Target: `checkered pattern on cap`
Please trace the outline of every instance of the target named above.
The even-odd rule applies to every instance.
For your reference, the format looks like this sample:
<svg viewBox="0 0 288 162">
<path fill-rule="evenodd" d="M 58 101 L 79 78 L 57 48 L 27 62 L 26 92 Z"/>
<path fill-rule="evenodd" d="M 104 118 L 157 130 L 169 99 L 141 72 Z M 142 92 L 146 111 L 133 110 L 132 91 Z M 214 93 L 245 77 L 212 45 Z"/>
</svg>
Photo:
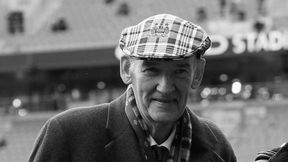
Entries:
<svg viewBox="0 0 288 162">
<path fill-rule="evenodd" d="M 196 25 L 191 22 L 185 20 L 176 16 L 168 14 L 160 14 L 148 18 L 136 25 L 125 28 L 122 32 L 120 40 L 120 47 L 125 54 L 139 58 L 147 58 L 145 59 L 154 58 L 181 59 L 195 54 L 200 56 L 204 54 L 207 49 L 211 46 L 211 42 L 207 34 L 201 27 Z"/>
</svg>

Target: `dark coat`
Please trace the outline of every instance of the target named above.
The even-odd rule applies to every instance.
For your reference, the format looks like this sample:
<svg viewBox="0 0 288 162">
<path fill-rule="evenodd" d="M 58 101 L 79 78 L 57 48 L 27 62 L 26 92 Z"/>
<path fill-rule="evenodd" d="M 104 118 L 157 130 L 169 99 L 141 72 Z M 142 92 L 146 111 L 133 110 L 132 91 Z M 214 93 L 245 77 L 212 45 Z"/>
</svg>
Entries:
<svg viewBox="0 0 288 162">
<path fill-rule="evenodd" d="M 41 130 L 28 161 L 31 162 L 135 162 L 154 161 L 152 157 L 146 156 L 142 152 L 138 143 L 137 137 L 130 124 L 124 110 L 125 104 L 125 94 L 110 103 L 100 105 L 86 108 L 77 108 L 68 110 L 55 116 L 47 121 Z M 190 162 L 237 162 L 231 146 L 218 128 L 212 123 L 193 114 L 192 123 L 193 127 L 192 131 L 193 135 L 192 140 L 191 157 Z"/>
<path fill-rule="evenodd" d="M 264 160 L 262 161 L 277 162 L 287 162 L 288 160 L 288 142 L 286 143 L 285 143 L 280 147 L 278 147 L 268 151 L 265 151 L 259 152 L 255 160 L 256 162 L 259 161 Z"/>
</svg>

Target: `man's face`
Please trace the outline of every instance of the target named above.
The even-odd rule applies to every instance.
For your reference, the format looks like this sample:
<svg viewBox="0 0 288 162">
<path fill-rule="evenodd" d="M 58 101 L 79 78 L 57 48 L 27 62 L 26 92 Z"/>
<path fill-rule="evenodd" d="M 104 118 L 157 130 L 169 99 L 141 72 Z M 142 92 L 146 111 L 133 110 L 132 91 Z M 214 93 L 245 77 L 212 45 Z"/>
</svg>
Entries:
<svg viewBox="0 0 288 162">
<path fill-rule="evenodd" d="M 132 84 L 136 100 L 137 105 L 141 114 L 146 121 L 153 122 L 169 123 L 174 122 L 182 115 L 185 109 L 189 90 L 191 87 L 192 79 L 194 75 L 194 57 L 192 57 L 187 59 L 174 61 L 156 60 L 133 60 L 130 68 L 131 74 Z"/>
</svg>

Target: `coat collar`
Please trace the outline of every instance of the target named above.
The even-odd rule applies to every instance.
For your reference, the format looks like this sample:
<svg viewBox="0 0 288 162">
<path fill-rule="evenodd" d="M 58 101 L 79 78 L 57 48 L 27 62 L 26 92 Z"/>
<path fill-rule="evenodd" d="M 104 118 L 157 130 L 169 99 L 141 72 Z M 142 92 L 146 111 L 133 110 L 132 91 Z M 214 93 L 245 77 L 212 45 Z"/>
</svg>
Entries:
<svg viewBox="0 0 288 162">
<path fill-rule="evenodd" d="M 128 130 L 129 122 L 126 116 L 125 111 L 126 93 L 123 94 L 115 100 L 114 100 L 109 104 L 108 111 L 107 115 L 106 128 L 108 135 L 108 136 L 111 140 L 115 139 L 121 135 L 127 128 Z"/>
<path fill-rule="evenodd" d="M 105 146 L 106 156 L 111 161 L 115 160 L 118 161 L 132 162 L 133 161 L 141 161 L 141 159 L 144 159 L 143 154 L 140 149 L 136 135 L 133 130 L 125 113 L 126 92 L 118 98 L 110 103 L 108 110 L 106 125 L 107 136 L 108 136 L 110 142 Z M 205 155 L 205 159 L 213 157 L 217 156 L 214 152 L 215 145 L 218 143 L 218 139 L 211 130 L 207 123 L 192 112 L 191 111 L 192 119 L 192 146 L 191 150 L 192 154 L 191 156 L 196 156 L 195 153 L 198 155 Z"/>
<path fill-rule="evenodd" d="M 192 116 L 191 121 L 192 119 L 192 146 L 194 147 L 201 148 L 209 150 L 213 150 L 218 142 L 218 140 L 217 138 L 208 125 L 205 121 L 206 120 L 199 117 L 192 112 L 190 111 Z"/>
<path fill-rule="evenodd" d="M 110 142 L 108 142 L 105 146 L 105 150 L 107 161 L 111 162 L 118 161 L 133 162 L 138 161 L 136 162 L 141 162 L 141 151 L 138 145 L 138 142 L 135 134 L 132 128 L 129 123 L 128 119 L 125 113 L 125 109 L 126 93 L 125 93 L 109 104 L 107 117 L 106 128 L 107 135 Z"/>
<path fill-rule="evenodd" d="M 224 161 L 216 152 L 216 146 L 219 142 L 218 138 L 216 136 L 208 125 L 207 123 L 208 121 L 197 116 L 192 112 L 191 111 L 192 119 L 192 143 L 190 155 L 190 161 L 197 162 L 205 162 L 209 161 L 214 162 L 224 162 Z"/>
</svg>

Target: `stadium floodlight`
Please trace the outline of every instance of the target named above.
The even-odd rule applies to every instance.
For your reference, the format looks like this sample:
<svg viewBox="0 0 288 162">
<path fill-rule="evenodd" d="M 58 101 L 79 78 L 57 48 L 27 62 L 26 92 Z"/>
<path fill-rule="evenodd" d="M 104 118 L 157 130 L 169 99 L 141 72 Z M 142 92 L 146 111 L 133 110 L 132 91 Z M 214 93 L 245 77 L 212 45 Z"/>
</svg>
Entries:
<svg viewBox="0 0 288 162">
<path fill-rule="evenodd" d="M 209 87 L 205 87 L 202 91 L 200 95 L 201 95 L 201 97 L 205 99 L 206 98 L 211 94 L 211 89 Z"/>
<path fill-rule="evenodd" d="M 101 81 L 97 83 L 97 88 L 100 89 L 104 89 L 106 87 L 106 83 L 102 81 Z"/>
<path fill-rule="evenodd" d="M 15 98 L 12 103 L 13 107 L 16 108 L 17 108 L 21 107 L 22 103 L 22 102 L 19 98 Z"/>
<path fill-rule="evenodd" d="M 242 86 L 241 82 L 238 80 L 234 80 L 236 81 L 233 81 L 231 90 L 233 94 L 239 94 L 241 92 Z"/>
<path fill-rule="evenodd" d="M 220 81 L 225 82 L 228 80 L 228 75 L 223 73 L 223 75 L 222 73 L 219 77 Z"/>
<path fill-rule="evenodd" d="M 18 111 L 18 115 L 22 117 L 26 116 L 28 114 L 27 110 L 23 109 L 21 109 Z"/>
</svg>

